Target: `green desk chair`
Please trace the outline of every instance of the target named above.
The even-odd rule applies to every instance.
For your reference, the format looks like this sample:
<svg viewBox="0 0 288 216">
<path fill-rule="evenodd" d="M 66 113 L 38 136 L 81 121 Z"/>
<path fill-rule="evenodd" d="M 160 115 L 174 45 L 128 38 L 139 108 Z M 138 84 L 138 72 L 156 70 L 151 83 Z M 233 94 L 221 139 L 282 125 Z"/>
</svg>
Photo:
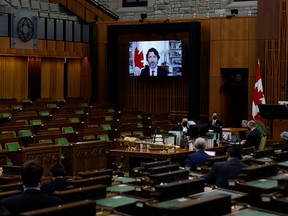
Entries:
<svg viewBox="0 0 288 216">
<path fill-rule="evenodd" d="M 101 124 L 101 128 L 104 130 L 111 130 L 112 129 L 110 124 Z"/>
<path fill-rule="evenodd" d="M 63 137 L 65 138 L 56 138 L 55 141 L 56 144 L 64 146 L 68 145 L 69 143 L 67 139 L 68 138 Z"/>
<path fill-rule="evenodd" d="M 5 112 L 3 113 L 1 113 L 1 118 L 11 118 L 12 116 L 12 114 L 8 112 L 7 113 Z"/>
<path fill-rule="evenodd" d="M 83 138 L 83 140 L 91 140 L 96 139 L 95 135 L 84 135 Z"/>
<path fill-rule="evenodd" d="M 79 123 L 80 121 L 81 120 L 77 117 L 71 117 L 73 118 L 69 118 L 69 122 L 72 123 Z"/>
<path fill-rule="evenodd" d="M 57 104 L 51 103 L 53 104 L 47 104 L 47 108 L 57 108 Z"/>
<path fill-rule="evenodd" d="M 88 103 L 80 103 L 79 106 L 82 107 L 88 107 Z"/>
<path fill-rule="evenodd" d="M 48 111 L 39 111 L 39 116 L 50 116 L 50 112 Z"/>
<path fill-rule="evenodd" d="M 82 114 L 80 115 L 85 114 L 85 111 L 83 110 L 74 110 L 74 113 L 77 114 Z"/>
<path fill-rule="evenodd" d="M 131 132 L 121 132 L 120 134 L 121 138 L 123 135 L 123 137 L 128 136 L 128 137 L 132 135 Z"/>
<path fill-rule="evenodd" d="M 97 137 L 98 138 L 103 141 L 109 141 L 109 136 L 106 134 L 101 134 L 97 135 Z"/>
<path fill-rule="evenodd" d="M 105 121 L 112 121 L 113 119 L 113 117 L 111 116 L 105 116 L 104 119 L 105 117 Z"/>
<path fill-rule="evenodd" d="M 65 134 L 69 134 L 74 133 L 74 131 L 73 127 L 69 126 L 71 127 L 62 127 L 62 133 Z"/>
<path fill-rule="evenodd" d="M 12 110 L 22 110 L 23 106 L 22 108 L 22 105 L 13 105 L 11 106 Z"/>
<path fill-rule="evenodd" d="M 43 123 L 41 119 L 33 119 L 35 120 L 30 120 L 30 125 L 35 126 L 40 125 L 44 124 Z"/>
<path fill-rule="evenodd" d="M 1 131 L 1 134 L 5 134 L 8 136 L 6 137 L 12 138 L 16 138 L 17 136 L 16 132 L 14 131 Z"/>
<path fill-rule="evenodd" d="M 5 149 L 9 151 L 17 151 L 21 148 L 19 143 L 17 142 L 7 142 L 9 143 L 5 143 Z"/>
<path fill-rule="evenodd" d="M 144 135 L 142 131 L 134 131 L 133 134 L 134 135 L 143 137 Z"/>
<path fill-rule="evenodd" d="M 23 130 L 19 130 L 18 135 L 19 133 L 19 137 L 32 137 L 33 135 L 31 131 L 29 130 L 25 130 L 27 129 Z"/>
<path fill-rule="evenodd" d="M 111 113 L 115 112 L 114 108 L 109 108 L 107 111 Z"/>
<path fill-rule="evenodd" d="M 40 145 L 41 144 L 53 144 L 53 140 L 51 139 L 42 139 L 38 141 Z"/>
<path fill-rule="evenodd" d="M 263 150 L 265 147 L 266 142 L 267 138 L 267 136 L 266 135 L 262 135 L 258 149 L 261 150 Z"/>
</svg>

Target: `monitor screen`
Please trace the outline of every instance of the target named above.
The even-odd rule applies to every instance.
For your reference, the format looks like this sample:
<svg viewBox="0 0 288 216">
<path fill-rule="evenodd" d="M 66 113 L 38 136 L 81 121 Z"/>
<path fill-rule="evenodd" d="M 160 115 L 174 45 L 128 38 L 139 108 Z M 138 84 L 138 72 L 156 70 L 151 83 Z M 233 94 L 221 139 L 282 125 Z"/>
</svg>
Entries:
<svg viewBox="0 0 288 216">
<path fill-rule="evenodd" d="M 190 125 L 189 127 L 189 131 L 190 137 L 196 138 L 199 137 L 203 137 L 208 131 L 208 124 L 196 124 L 194 125 Z"/>
<path fill-rule="evenodd" d="M 182 76 L 182 40 L 155 40 L 151 41 L 129 41 L 129 76 L 176 76 Z"/>
</svg>

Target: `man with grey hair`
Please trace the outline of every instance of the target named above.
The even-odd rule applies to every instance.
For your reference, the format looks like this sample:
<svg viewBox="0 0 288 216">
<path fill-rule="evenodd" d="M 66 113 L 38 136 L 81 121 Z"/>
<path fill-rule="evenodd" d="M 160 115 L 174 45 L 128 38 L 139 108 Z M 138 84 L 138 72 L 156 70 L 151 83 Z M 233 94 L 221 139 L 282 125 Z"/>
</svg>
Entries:
<svg viewBox="0 0 288 216">
<path fill-rule="evenodd" d="M 254 120 L 250 120 L 248 123 L 248 129 L 250 132 L 249 136 L 244 140 L 241 141 L 241 146 L 244 148 L 249 147 L 253 147 L 258 150 L 261 139 L 261 135 L 259 131 L 256 126 L 256 122 Z"/>
<path fill-rule="evenodd" d="M 288 149 L 288 131 L 283 131 L 280 135 L 281 140 L 283 144 L 283 146 L 282 150 L 287 151 Z"/>
<path fill-rule="evenodd" d="M 206 159 L 212 157 L 204 151 L 205 147 L 205 139 L 201 137 L 199 137 L 195 140 L 194 147 L 196 150 L 196 152 L 189 155 L 185 161 L 185 168 L 189 170 L 196 170 L 198 166 L 199 167 L 203 166 L 205 163 Z"/>
</svg>

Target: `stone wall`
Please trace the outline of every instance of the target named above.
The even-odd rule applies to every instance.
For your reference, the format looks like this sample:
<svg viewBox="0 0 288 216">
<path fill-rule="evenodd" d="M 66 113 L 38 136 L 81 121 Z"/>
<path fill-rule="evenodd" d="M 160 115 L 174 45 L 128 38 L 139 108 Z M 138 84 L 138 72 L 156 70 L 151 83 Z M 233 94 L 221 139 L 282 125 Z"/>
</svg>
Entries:
<svg viewBox="0 0 288 216">
<path fill-rule="evenodd" d="M 203 17 L 207 17 L 224 16 L 231 15 L 231 9 L 238 9 L 238 15 L 242 15 L 245 16 L 250 15 L 254 16 L 257 15 L 257 1 L 235 2 L 232 0 L 148 0 L 148 7 L 130 7 L 122 8 L 122 0 L 98 0 L 99 3 L 106 7 L 110 10 L 118 15 L 120 20 L 136 20 L 140 19 L 140 15 L 143 13 L 147 14 L 147 19 L 180 18 Z"/>
</svg>

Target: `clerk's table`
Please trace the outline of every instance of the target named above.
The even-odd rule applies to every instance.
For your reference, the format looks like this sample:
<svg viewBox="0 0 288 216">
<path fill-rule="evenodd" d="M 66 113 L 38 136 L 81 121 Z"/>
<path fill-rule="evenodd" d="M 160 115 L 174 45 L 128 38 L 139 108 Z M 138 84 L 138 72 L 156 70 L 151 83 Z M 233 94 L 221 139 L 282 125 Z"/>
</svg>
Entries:
<svg viewBox="0 0 288 216">
<path fill-rule="evenodd" d="M 147 148 L 143 149 L 137 149 L 133 150 L 121 149 L 113 149 L 109 150 L 109 156 L 112 157 L 121 157 L 126 156 L 129 160 L 129 170 L 130 170 L 135 167 L 139 167 L 140 166 L 142 162 L 151 162 L 157 160 L 168 160 L 168 159 L 175 162 L 179 162 L 180 166 L 184 166 L 185 159 L 186 159 L 188 155 L 194 152 L 195 151 L 190 151 L 187 149 L 179 149 L 173 148 L 169 149 L 157 150 L 159 149 L 154 150 Z"/>
</svg>

